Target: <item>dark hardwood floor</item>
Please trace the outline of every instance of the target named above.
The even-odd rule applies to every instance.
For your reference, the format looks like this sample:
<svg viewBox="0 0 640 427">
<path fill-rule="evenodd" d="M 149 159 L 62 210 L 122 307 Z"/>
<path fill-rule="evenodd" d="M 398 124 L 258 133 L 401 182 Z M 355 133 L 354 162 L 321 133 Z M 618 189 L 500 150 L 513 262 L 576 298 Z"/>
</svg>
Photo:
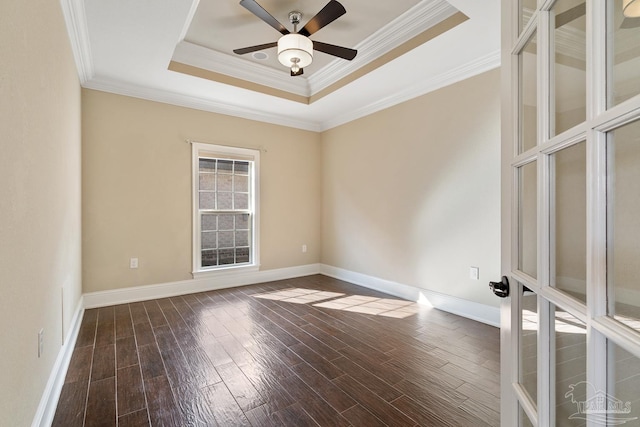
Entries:
<svg viewBox="0 0 640 427">
<path fill-rule="evenodd" d="M 54 420 L 53 426 L 318 426 L 499 426 L 499 330 L 461 317 L 402 300 L 324 276 L 315 276 L 90 310 L 86 310 Z"/>
</svg>

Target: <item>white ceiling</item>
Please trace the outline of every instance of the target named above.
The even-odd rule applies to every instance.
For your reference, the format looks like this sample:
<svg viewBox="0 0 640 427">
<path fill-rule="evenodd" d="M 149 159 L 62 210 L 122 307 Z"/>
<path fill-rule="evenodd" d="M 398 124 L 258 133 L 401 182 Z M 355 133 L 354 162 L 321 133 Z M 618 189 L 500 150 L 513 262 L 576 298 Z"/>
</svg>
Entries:
<svg viewBox="0 0 640 427">
<path fill-rule="evenodd" d="M 500 0 L 403 0 L 378 4 L 364 0 L 340 0 L 348 13 L 310 37 L 316 40 L 358 49 L 358 56 L 352 61 L 339 60 L 318 52 L 304 79 L 289 76 L 287 69 L 248 58 L 241 58 L 230 51 L 235 48 L 276 41 L 280 34 L 238 4 L 240 0 L 61 0 L 81 81 L 84 87 L 315 131 L 325 130 L 498 66 L 500 41 Z M 274 87 L 294 88 L 288 91 L 310 95 L 363 66 L 385 52 L 431 26 L 456 9 L 465 14 L 469 19 L 431 40 L 379 67 L 352 82 L 308 105 L 252 90 L 168 70 L 169 62 L 175 60 L 247 80 L 261 80 Z M 265 9 L 291 30 L 286 16 L 291 9 L 304 12 L 303 24 L 326 4 L 328 0 L 257 0 Z M 393 41 L 395 46 L 382 46 L 396 34 L 402 34 L 403 39 Z M 209 63 L 206 67 L 192 62 L 197 58 Z M 274 49 L 264 51 L 273 57 Z"/>
</svg>

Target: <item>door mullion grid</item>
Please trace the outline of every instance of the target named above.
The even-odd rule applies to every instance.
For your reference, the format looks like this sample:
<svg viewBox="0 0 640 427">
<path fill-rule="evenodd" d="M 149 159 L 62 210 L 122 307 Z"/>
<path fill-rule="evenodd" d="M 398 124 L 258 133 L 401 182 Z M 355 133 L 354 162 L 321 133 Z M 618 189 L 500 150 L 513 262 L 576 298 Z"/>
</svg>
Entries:
<svg viewBox="0 0 640 427">
<path fill-rule="evenodd" d="M 517 356 L 515 362 L 512 366 L 512 378 L 517 379 L 511 384 L 517 401 L 530 418 L 537 419 L 536 406 L 528 392 L 523 386 L 524 375 L 523 374 L 523 358 L 521 357 L 523 353 L 523 337 L 522 339 L 523 325 L 522 313 L 523 305 L 523 298 L 522 285 L 514 282 L 512 290 L 511 304 L 513 312 L 512 319 L 513 330 L 518 332 L 515 334 L 513 354 Z M 521 420 L 517 420 L 517 424 L 513 425 L 520 425 Z M 520 416 L 519 411 L 516 411 L 516 416 Z"/>
<path fill-rule="evenodd" d="M 537 30 L 538 114 L 538 146 L 524 154 L 514 151 L 509 172 L 512 188 L 510 238 L 511 243 L 510 262 L 513 278 L 524 283 L 533 282 L 533 278 L 517 270 L 518 256 L 519 167 L 536 158 L 538 174 L 538 274 L 534 290 L 538 290 L 539 333 L 538 350 L 538 419 L 533 421 L 539 426 L 555 426 L 555 382 L 554 377 L 555 361 L 553 304 L 587 322 L 587 379 L 594 387 L 588 387 L 587 399 L 595 397 L 595 392 L 612 390 L 607 388 L 607 350 L 608 339 L 640 358 L 640 334 L 626 327 L 607 315 L 607 259 L 611 259 L 606 250 L 612 243 L 607 216 L 612 194 L 607 187 L 610 178 L 614 172 L 608 165 L 612 154 L 607 152 L 608 132 L 640 116 L 640 95 L 607 110 L 607 85 L 612 80 L 607 61 L 608 44 L 606 19 L 610 19 L 614 2 L 607 0 L 586 1 L 587 14 L 586 81 L 587 88 L 586 121 L 582 127 L 576 127 L 561 135 L 551 138 L 553 123 L 553 57 L 553 32 L 549 12 L 556 0 L 538 0 L 538 9 L 520 36 L 512 24 L 508 40 L 513 48 L 510 53 L 512 71 L 509 82 L 511 86 L 512 120 L 509 130 L 517 136 L 513 141 L 519 141 L 520 107 L 519 101 L 520 77 L 517 56 L 532 34 Z M 553 203 L 551 196 L 553 180 L 550 155 L 559 149 L 571 145 L 567 139 L 586 139 L 587 163 L 587 307 L 554 288 L 550 288 L 551 258 L 553 248 L 551 240 Z M 519 343 L 512 342 L 520 339 L 519 333 L 520 299 L 519 294 L 511 303 L 511 349 L 517 352 Z M 517 409 L 516 401 L 524 402 L 525 410 L 532 411 L 521 384 L 510 385 L 518 398 L 509 397 L 511 408 Z M 517 11 L 510 10 L 512 23 L 519 22 Z M 587 427 L 600 427 L 591 417 L 587 422 Z M 508 359 L 512 362 L 518 360 L 514 357 Z"/>
<path fill-rule="evenodd" d="M 503 30 L 501 36 L 503 67 L 510 67 L 505 74 L 501 89 L 502 94 L 501 125 L 502 135 L 501 152 L 504 159 L 511 159 L 518 153 L 520 129 L 518 120 L 520 116 L 519 97 L 519 56 L 511 48 L 517 44 L 520 27 L 519 11 L 520 7 L 519 2 L 510 1 L 501 7 Z M 517 394 L 512 392 L 518 379 L 519 357 L 519 342 L 518 315 L 512 302 L 517 299 L 512 296 L 501 302 L 501 425 L 520 426 Z M 515 270 L 517 259 L 517 199 L 514 195 L 518 179 L 517 170 L 510 162 L 502 162 L 502 194 L 510 194 L 509 204 L 502 204 L 502 213 L 507 223 L 502 225 L 503 236 L 502 248 L 508 247 L 509 251 L 502 250 L 501 265 L 509 270 L 502 273 L 509 274 Z"/>
<path fill-rule="evenodd" d="M 537 366 L 538 372 L 538 394 L 537 398 L 538 408 L 538 426 L 555 426 L 554 408 L 555 396 L 555 387 L 552 387 L 552 383 L 551 379 L 555 376 L 554 370 L 555 366 L 555 343 L 551 338 L 551 332 L 553 328 L 551 305 L 547 299 L 538 294 L 538 305 L 539 329 Z M 552 358 L 554 363 L 550 363 Z"/>
<path fill-rule="evenodd" d="M 537 146 L 538 150 L 537 167 L 538 182 L 537 243 L 537 276 L 541 294 L 538 295 L 538 315 L 539 319 L 538 350 L 537 362 L 538 366 L 538 426 L 555 426 L 555 388 L 554 384 L 555 352 L 553 310 L 546 298 L 541 295 L 550 286 L 550 211 L 551 194 L 550 157 L 540 150 L 541 146 L 548 140 L 551 133 L 551 102 L 554 88 L 552 83 L 551 70 L 551 45 L 550 14 L 548 10 L 554 2 L 548 1 L 543 1 L 538 16 L 537 74 L 538 78 L 538 137 Z"/>
<path fill-rule="evenodd" d="M 596 391 L 607 391 L 607 338 L 594 328 L 594 319 L 607 313 L 607 244 L 608 240 L 607 223 L 607 147 L 606 134 L 593 129 L 593 123 L 606 110 L 607 92 L 607 39 L 606 34 L 607 0 L 586 1 L 587 13 L 587 101 L 587 149 L 587 366 L 587 380 L 594 386 L 587 388 L 587 400 L 595 397 Z M 588 416 L 587 427 L 594 427 L 598 425 L 592 417 Z"/>
</svg>

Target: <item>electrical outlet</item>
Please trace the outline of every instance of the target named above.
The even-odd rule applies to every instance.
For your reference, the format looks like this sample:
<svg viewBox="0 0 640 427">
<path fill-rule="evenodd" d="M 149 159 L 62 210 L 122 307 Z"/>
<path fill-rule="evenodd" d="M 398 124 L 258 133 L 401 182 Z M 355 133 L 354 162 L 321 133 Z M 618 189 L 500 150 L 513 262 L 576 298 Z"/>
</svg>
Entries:
<svg viewBox="0 0 640 427">
<path fill-rule="evenodd" d="M 308 245 L 304 244 L 302 246 L 302 253 L 306 253 L 307 251 L 307 246 Z"/>
<path fill-rule="evenodd" d="M 470 269 L 469 273 L 470 279 L 475 280 L 479 280 L 479 268 L 477 267 L 473 267 L 473 265 Z"/>
<path fill-rule="evenodd" d="M 38 358 L 40 358 L 43 353 L 44 347 L 44 329 L 41 329 L 38 333 Z"/>
<path fill-rule="evenodd" d="M 130 269 L 137 269 L 138 267 L 138 258 L 130 258 Z"/>
</svg>

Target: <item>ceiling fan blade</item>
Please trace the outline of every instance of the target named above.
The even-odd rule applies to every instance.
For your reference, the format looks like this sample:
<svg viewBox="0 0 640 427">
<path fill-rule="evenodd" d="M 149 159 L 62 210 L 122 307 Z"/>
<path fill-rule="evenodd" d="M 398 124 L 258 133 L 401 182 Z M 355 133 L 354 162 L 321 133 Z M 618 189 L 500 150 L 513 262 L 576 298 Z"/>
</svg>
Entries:
<svg viewBox="0 0 640 427">
<path fill-rule="evenodd" d="M 620 26 L 621 29 L 629 29 L 636 28 L 640 27 L 640 18 L 631 18 L 625 17 L 627 18 L 624 18 Z"/>
<path fill-rule="evenodd" d="M 277 46 L 277 42 L 271 42 L 273 43 L 262 44 L 238 49 L 234 49 L 233 52 L 239 55 L 241 55 L 266 49 L 270 48 L 275 47 Z"/>
<path fill-rule="evenodd" d="M 283 25 L 256 2 L 253 0 L 241 0 L 240 5 L 244 7 L 272 27 L 278 31 L 284 35 L 291 33 Z"/>
<path fill-rule="evenodd" d="M 291 69 L 290 75 L 293 76 L 299 76 L 304 74 L 303 68 L 298 68 L 300 69 L 296 72 L 294 73 Z"/>
<path fill-rule="evenodd" d="M 357 54 L 357 50 L 316 41 L 313 41 L 313 45 L 314 49 L 328 54 L 348 60 L 354 59 Z"/>
<path fill-rule="evenodd" d="M 328 4 L 309 21 L 306 24 L 298 33 L 307 37 L 335 20 L 347 12 L 341 3 L 335 0 L 331 0 Z"/>
</svg>

